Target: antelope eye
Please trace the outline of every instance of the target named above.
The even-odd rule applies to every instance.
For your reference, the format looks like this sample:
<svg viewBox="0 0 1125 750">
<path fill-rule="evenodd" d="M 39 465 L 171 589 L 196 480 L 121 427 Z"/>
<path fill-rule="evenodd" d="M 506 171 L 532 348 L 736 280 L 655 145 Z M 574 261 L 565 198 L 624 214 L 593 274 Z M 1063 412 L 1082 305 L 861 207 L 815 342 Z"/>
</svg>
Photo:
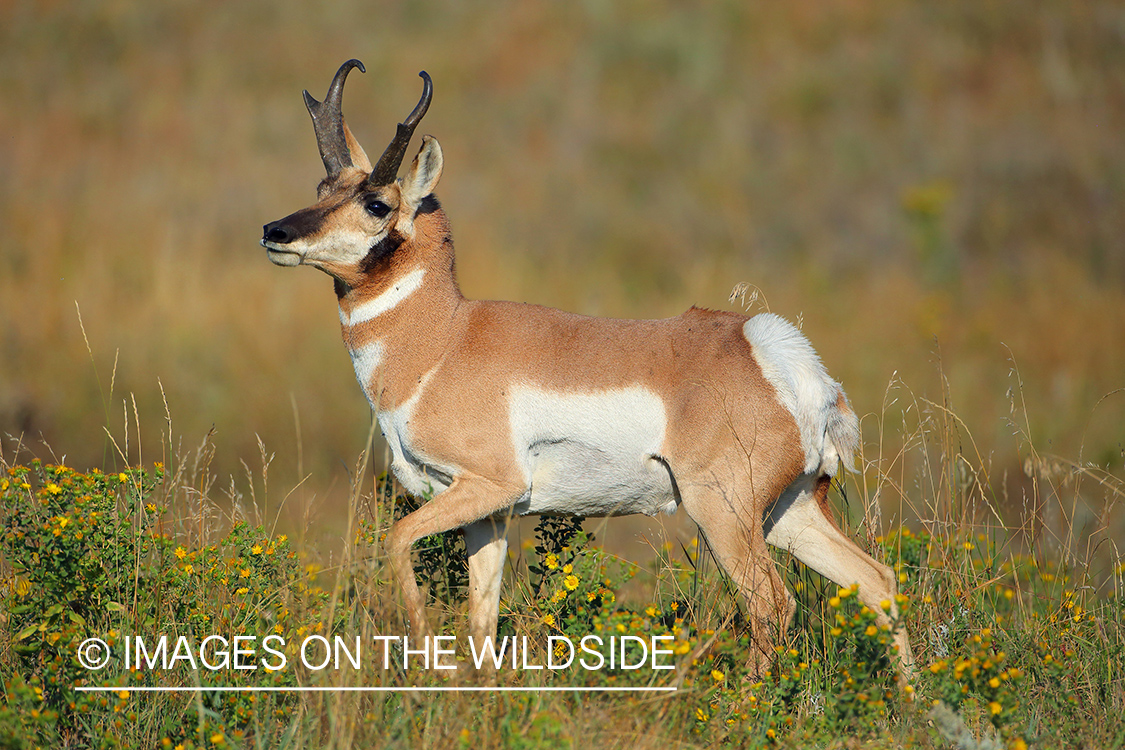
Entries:
<svg viewBox="0 0 1125 750">
<path fill-rule="evenodd" d="M 391 211 L 390 207 L 381 201 L 377 200 L 371 200 L 365 204 L 366 211 L 377 218 L 383 218 Z"/>
</svg>

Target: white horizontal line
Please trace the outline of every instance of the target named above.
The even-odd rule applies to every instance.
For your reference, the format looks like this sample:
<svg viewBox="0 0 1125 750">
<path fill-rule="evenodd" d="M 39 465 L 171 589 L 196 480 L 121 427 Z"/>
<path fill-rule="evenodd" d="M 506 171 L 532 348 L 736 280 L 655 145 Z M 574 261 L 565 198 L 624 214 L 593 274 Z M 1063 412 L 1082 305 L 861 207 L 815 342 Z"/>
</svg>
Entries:
<svg viewBox="0 0 1125 750">
<path fill-rule="evenodd" d="M 213 687 L 193 686 L 144 686 L 126 687 L 104 686 L 76 686 L 76 690 L 86 692 L 282 692 L 673 692 L 677 691 L 677 687 L 550 687 L 406 687 L 354 686 L 335 687 L 313 686 L 306 687 L 294 686 L 217 686 Z"/>
</svg>

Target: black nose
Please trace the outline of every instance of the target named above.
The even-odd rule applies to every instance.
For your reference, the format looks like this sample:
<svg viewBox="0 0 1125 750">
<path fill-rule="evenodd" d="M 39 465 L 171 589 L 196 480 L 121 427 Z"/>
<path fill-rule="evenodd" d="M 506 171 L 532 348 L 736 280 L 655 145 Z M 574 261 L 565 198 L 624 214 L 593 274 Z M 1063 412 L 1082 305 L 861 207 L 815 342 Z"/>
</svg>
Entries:
<svg viewBox="0 0 1125 750">
<path fill-rule="evenodd" d="M 286 244 L 294 240 L 295 234 L 291 228 L 279 221 L 265 225 L 263 229 L 264 230 L 263 239 L 269 242 L 280 244 Z"/>
</svg>

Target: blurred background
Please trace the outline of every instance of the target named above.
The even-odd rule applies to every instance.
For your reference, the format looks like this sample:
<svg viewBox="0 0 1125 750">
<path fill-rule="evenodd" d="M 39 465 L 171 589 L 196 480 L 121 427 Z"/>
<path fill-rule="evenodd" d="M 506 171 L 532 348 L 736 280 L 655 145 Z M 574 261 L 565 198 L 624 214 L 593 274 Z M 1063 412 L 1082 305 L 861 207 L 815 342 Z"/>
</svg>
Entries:
<svg viewBox="0 0 1125 750">
<path fill-rule="evenodd" d="M 277 500 L 298 482 L 307 506 L 337 519 L 371 421 L 340 338 L 332 282 L 317 271 L 273 267 L 258 244 L 262 225 L 311 203 L 323 171 L 300 90 L 321 97 L 340 62 L 357 56 L 368 70 L 350 78 L 343 110 L 368 153 L 380 153 L 418 97 L 422 68 L 435 79 L 435 99 L 421 130 L 440 139 L 447 164 L 438 193 L 453 224 L 461 284 L 467 297 L 526 300 L 594 315 L 664 318 L 698 306 L 775 312 L 799 322 L 862 416 L 867 453 L 893 457 L 930 401 L 957 414 L 957 439 L 1001 477 L 1021 477 L 1032 448 L 1123 473 L 1125 339 L 1125 6 L 1118 2 L 820 2 L 560 2 L 423 0 L 408 3 L 178 0 L 159 1 L 0 2 L 0 432 L 9 461 L 21 436 L 27 451 L 80 468 L 111 465 L 129 422 L 130 462 L 166 459 L 169 428 L 174 450 L 193 448 L 214 428 L 213 474 L 242 476 L 261 467 L 258 437 L 274 458 L 269 491 Z M 727 297 L 740 281 L 751 291 L 733 304 Z"/>
</svg>

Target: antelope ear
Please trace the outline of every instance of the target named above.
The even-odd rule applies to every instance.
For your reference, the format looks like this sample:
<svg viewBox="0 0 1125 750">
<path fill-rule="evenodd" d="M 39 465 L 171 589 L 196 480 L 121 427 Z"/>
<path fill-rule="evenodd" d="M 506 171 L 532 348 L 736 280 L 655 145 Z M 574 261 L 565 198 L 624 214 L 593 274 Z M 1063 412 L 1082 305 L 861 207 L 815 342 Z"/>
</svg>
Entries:
<svg viewBox="0 0 1125 750">
<path fill-rule="evenodd" d="M 372 169 L 370 162 L 364 150 L 352 133 L 346 123 L 342 121 L 346 144 L 354 166 L 366 172 L 370 172 Z"/>
<path fill-rule="evenodd" d="M 420 150 L 407 174 L 403 177 L 402 194 L 404 204 L 417 207 L 425 197 L 433 192 L 441 176 L 443 168 L 443 156 L 439 143 L 431 136 L 425 134 Z"/>
</svg>

